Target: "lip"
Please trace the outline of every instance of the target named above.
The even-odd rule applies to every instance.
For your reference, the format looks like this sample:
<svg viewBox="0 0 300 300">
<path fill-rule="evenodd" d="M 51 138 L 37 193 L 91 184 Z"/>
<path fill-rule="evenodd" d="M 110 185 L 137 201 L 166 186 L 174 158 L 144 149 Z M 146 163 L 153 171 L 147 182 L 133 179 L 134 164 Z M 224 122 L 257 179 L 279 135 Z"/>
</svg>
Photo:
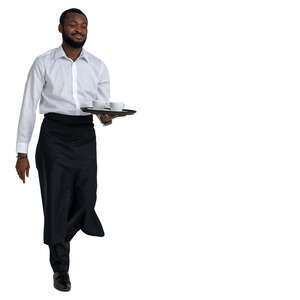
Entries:
<svg viewBox="0 0 300 300">
<path fill-rule="evenodd" d="M 84 37 L 81 35 L 76 34 L 76 35 L 73 36 L 78 39 L 82 39 Z"/>
</svg>

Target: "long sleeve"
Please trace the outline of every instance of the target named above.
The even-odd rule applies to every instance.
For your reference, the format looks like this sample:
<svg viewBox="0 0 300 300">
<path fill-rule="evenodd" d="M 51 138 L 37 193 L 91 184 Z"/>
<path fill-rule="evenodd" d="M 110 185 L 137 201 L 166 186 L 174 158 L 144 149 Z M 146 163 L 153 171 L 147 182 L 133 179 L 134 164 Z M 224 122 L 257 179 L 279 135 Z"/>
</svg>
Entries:
<svg viewBox="0 0 300 300">
<path fill-rule="evenodd" d="M 103 64 L 103 67 L 98 85 L 98 95 L 100 96 L 100 100 L 103 100 L 103 102 L 107 102 L 108 104 L 110 97 L 110 78 L 108 70 L 105 64 Z M 98 118 L 103 125 L 104 126 L 106 126 L 112 124 L 112 121 L 109 122 L 103 123 L 98 115 L 97 116 Z"/>
<path fill-rule="evenodd" d="M 43 66 L 38 57 L 34 61 L 29 71 L 26 82 L 24 91 L 23 100 L 20 113 L 18 127 L 17 132 L 16 153 L 28 153 L 28 148 L 32 135 L 36 119 L 36 109 L 41 96 L 41 93 L 45 82 Z"/>
</svg>

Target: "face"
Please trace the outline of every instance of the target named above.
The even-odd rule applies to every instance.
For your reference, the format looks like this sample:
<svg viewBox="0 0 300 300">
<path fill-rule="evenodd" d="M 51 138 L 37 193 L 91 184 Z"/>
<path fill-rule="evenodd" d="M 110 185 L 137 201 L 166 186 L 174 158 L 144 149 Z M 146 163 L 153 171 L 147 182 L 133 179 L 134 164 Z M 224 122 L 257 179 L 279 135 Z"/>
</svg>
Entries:
<svg viewBox="0 0 300 300">
<path fill-rule="evenodd" d="M 87 36 L 87 22 L 86 17 L 82 15 L 77 13 L 68 13 L 64 21 L 64 25 L 63 27 L 60 23 L 59 26 L 59 30 L 62 34 L 63 41 L 71 46 L 71 47 L 76 48 L 81 48 L 84 44 L 86 40 Z"/>
</svg>

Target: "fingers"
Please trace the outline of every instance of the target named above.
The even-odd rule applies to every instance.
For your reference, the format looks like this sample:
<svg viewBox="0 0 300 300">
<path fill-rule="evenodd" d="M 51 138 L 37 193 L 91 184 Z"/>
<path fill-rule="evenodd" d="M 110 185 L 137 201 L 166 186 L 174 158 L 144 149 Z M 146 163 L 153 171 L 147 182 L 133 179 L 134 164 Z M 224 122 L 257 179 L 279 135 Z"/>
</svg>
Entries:
<svg viewBox="0 0 300 300">
<path fill-rule="evenodd" d="M 111 120 L 112 118 L 112 116 L 108 114 L 104 114 L 104 121 L 107 122 Z"/>
<path fill-rule="evenodd" d="M 18 169 L 16 165 L 16 169 L 19 177 L 23 182 L 24 183 L 25 183 L 25 179 L 22 173 L 24 173 L 19 169 Z"/>
<path fill-rule="evenodd" d="M 25 173 L 28 178 L 29 176 L 29 172 L 30 166 L 28 161 L 28 163 L 24 162 L 25 163 L 21 162 L 18 161 L 16 165 L 16 170 L 20 179 L 25 183 Z"/>
<path fill-rule="evenodd" d="M 98 114 L 102 121 L 107 122 L 114 118 L 119 117 L 123 117 L 127 115 L 122 114 L 115 114 L 111 115 L 111 114 L 104 113 L 102 114 Z"/>
<path fill-rule="evenodd" d="M 21 171 L 18 171 L 19 176 L 20 178 L 23 182 L 24 184 L 25 182 L 25 170 Z"/>
<path fill-rule="evenodd" d="M 110 115 L 105 113 L 100 113 L 102 114 L 98 114 L 98 115 L 100 118 L 105 120 L 105 121 L 110 118 Z"/>
<path fill-rule="evenodd" d="M 25 170 L 21 171 L 21 178 L 24 184 L 25 182 L 25 171 L 23 171 Z"/>
<path fill-rule="evenodd" d="M 115 114 L 111 116 L 111 118 L 115 118 L 121 115 L 119 115 L 119 114 Z"/>
</svg>

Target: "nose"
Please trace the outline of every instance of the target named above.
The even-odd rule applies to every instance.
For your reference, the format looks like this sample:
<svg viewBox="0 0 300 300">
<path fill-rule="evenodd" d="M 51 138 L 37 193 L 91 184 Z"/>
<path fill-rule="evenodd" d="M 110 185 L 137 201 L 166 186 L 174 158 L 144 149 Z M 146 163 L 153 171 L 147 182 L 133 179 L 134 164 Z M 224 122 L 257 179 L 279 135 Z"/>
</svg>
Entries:
<svg viewBox="0 0 300 300">
<path fill-rule="evenodd" d="M 75 27 L 75 34 L 79 34 L 83 35 L 83 34 L 82 30 L 80 26 L 76 26 L 78 27 Z"/>
</svg>

